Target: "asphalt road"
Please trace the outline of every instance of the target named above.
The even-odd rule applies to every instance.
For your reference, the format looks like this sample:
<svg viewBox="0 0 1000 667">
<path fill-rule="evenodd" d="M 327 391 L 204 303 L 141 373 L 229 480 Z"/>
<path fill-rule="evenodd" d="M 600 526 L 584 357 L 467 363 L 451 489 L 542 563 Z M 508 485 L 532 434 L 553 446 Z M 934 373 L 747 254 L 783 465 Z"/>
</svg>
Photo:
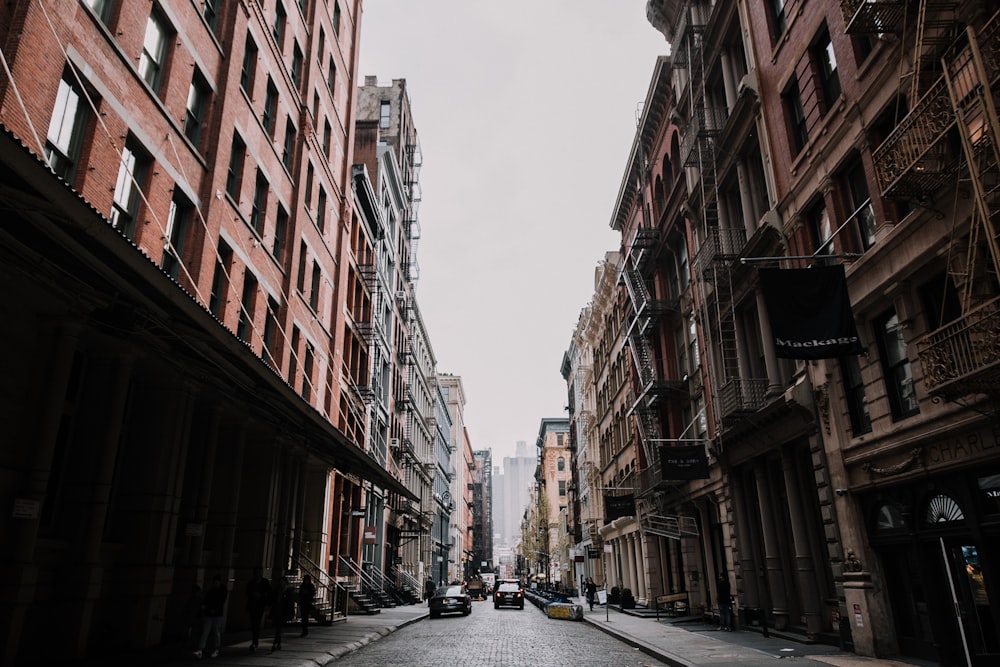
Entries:
<svg viewBox="0 0 1000 667">
<path fill-rule="evenodd" d="M 582 622 L 546 618 L 545 613 L 528 603 L 523 610 L 504 607 L 495 610 L 490 601 L 474 602 L 470 616 L 446 615 L 436 619 L 426 619 L 403 628 L 336 661 L 337 666 L 378 667 L 402 665 L 482 667 L 538 667 L 542 665 L 557 667 L 660 667 L 664 664 Z"/>
</svg>

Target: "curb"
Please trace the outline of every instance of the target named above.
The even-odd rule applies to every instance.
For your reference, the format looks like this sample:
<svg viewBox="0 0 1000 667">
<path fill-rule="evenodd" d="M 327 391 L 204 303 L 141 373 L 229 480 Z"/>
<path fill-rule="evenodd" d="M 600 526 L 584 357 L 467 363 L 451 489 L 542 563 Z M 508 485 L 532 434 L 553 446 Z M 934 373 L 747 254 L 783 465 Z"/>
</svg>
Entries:
<svg viewBox="0 0 1000 667">
<path fill-rule="evenodd" d="M 333 649 L 324 656 L 322 660 L 309 661 L 305 664 L 314 664 L 322 667 L 358 650 L 371 643 L 387 636 L 402 628 L 427 618 L 427 613 L 422 615 L 412 618 L 390 627 L 368 633 L 359 640 Z"/>
<path fill-rule="evenodd" d="M 650 656 L 673 667 L 697 667 L 696 664 L 674 655 L 667 653 L 656 647 L 633 637 L 624 632 L 617 631 L 605 625 L 591 621 L 584 615 L 583 621 L 603 632 L 631 646 L 640 650 Z"/>
</svg>

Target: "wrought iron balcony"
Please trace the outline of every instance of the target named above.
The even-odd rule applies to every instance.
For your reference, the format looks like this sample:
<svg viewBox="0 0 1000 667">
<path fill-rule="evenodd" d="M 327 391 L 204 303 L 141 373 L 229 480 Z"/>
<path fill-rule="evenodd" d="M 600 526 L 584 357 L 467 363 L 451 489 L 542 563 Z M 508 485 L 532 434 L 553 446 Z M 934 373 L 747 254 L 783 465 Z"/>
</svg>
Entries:
<svg viewBox="0 0 1000 667">
<path fill-rule="evenodd" d="M 706 238 L 701 244 L 694 261 L 696 267 L 699 271 L 703 271 L 713 263 L 719 261 L 731 261 L 738 256 L 746 244 L 746 232 L 744 228 L 722 228 L 714 227 L 708 229 Z"/>
<path fill-rule="evenodd" d="M 841 0 L 841 9 L 848 34 L 876 34 L 897 32 L 901 30 L 905 13 L 905 0 Z"/>
<path fill-rule="evenodd" d="M 953 175 L 958 165 L 957 157 L 948 149 L 947 134 L 956 122 L 956 116 L 949 94 L 946 80 L 942 77 L 933 84 L 913 109 L 874 152 L 873 157 L 877 177 L 883 196 L 895 198 L 918 198 L 934 192 L 953 180 Z"/>
<path fill-rule="evenodd" d="M 1000 298 L 996 298 L 972 310 L 956 320 L 916 341 L 917 348 L 923 371 L 925 385 L 930 393 L 950 398 L 956 398 L 972 394 L 983 393 L 995 396 L 1000 395 Z"/>
<path fill-rule="evenodd" d="M 760 411 L 766 406 L 766 394 L 769 384 L 768 378 L 731 378 L 718 389 L 718 399 L 720 415 L 724 421 L 736 420 Z"/>
<path fill-rule="evenodd" d="M 700 166 L 706 154 L 711 154 L 714 149 L 711 141 L 720 134 L 724 128 L 729 114 L 725 107 L 702 107 L 695 108 L 683 138 L 680 154 L 684 166 Z M 700 151 L 696 152 L 694 147 L 700 147 Z"/>
</svg>

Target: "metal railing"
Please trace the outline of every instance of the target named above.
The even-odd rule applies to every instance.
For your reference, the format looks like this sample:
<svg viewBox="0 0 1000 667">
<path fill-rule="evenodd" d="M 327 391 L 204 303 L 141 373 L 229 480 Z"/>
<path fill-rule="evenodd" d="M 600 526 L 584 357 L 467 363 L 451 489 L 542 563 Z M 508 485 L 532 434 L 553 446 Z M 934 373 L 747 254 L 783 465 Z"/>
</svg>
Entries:
<svg viewBox="0 0 1000 667">
<path fill-rule="evenodd" d="M 939 393 L 948 396 L 957 396 L 975 393 L 996 393 L 1000 386 L 1000 298 L 996 298 L 970 311 L 960 318 L 918 339 L 916 344 L 923 371 L 925 385 L 930 393 Z"/>
</svg>

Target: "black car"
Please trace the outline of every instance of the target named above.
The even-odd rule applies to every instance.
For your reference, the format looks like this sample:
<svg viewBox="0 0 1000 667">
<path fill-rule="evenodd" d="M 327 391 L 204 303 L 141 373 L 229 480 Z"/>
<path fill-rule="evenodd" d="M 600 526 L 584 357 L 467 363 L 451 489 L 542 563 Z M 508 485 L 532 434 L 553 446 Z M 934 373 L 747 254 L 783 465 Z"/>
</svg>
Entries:
<svg viewBox="0 0 1000 667">
<path fill-rule="evenodd" d="M 524 609 L 524 596 L 519 584 L 505 581 L 498 584 L 493 596 L 494 603 L 494 607 L 498 608 L 503 605 L 515 606 L 521 609 Z"/>
<path fill-rule="evenodd" d="M 444 613 L 455 613 L 459 612 L 465 615 L 471 614 L 471 598 L 461 585 L 447 585 L 439 587 L 429 601 L 430 618 L 435 618 Z"/>
</svg>

